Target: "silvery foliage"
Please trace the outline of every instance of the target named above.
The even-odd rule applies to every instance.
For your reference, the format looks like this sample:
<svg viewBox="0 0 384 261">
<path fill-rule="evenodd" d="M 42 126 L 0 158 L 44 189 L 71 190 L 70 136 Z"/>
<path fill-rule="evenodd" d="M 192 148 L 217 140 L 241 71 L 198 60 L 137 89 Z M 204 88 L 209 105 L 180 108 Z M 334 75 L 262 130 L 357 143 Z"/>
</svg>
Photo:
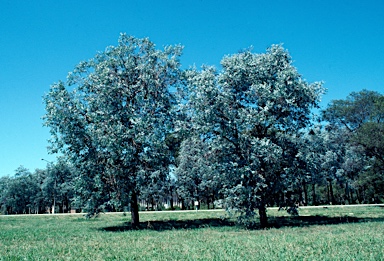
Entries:
<svg viewBox="0 0 384 261">
<path fill-rule="evenodd" d="M 169 89 L 178 84 L 179 68 L 179 57 L 182 50 L 182 46 L 169 46 L 157 51 L 154 44 L 148 39 L 138 39 L 122 34 L 119 39 L 117 47 L 111 46 L 88 61 L 79 63 L 73 72 L 68 73 L 67 82 L 60 82 L 52 85 L 49 93 L 44 97 L 46 105 L 45 125 L 49 127 L 52 135 L 50 152 L 60 152 L 67 156 L 82 173 L 77 181 L 77 189 L 89 209 L 97 211 L 103 206 L 125 204 L 126 196 L 133 192 L 140 193 L 140 187 L 163 181 L 168 173 L 168 150 L 164 142 L 165 137 L 172 129 L 172 107 L 175 101 Z"/>
<path fill-rule="evenodd" d="M 305 133 L 302 138 L 303 143 L 297 156 L 306 162 L 306 169 L 312 182 L 319 182 L 320 175 L 326 173 L 327 175 L 334 176 L 337 170 L 340 166 L 339 161 L 341 160 L 344 153 L 344 144 L 336 141 L 336 139 L 342 137 L 336 135 L 332 132 L 330 132 L 322 128 L 322 126 L 316 126 L 311 129 L 309 133 Z"/>
<path fill-rule="evenodd" d="M 329 182 L 336 181 L 341 184 L 347 184 L 349 188 L 353 189 L 357 174 L 367 165 L 367 158 L 365 157 L 361 147 L 352 145 L 347 142 L 350 132 L 344 129 L 332 128 L 327 128 L 325 129 L 320 126 L 315 126 L 310 132 L 303 136 L 303 143 L 297 156 L 306 163 L 306 169 L 308 176 L 308 181 L 312 184 L 316 184 L 321 185 L 328 181 Z"/>
<path fill-rule="evenodd" d="M 294 175 L 290 161 L 285 159 L 293 150 L 287 146 L 294 145 L 293 135 L 306 126 L 310 120 L 310 110 L 318 105 L 320 96 L 324 91 L 321 83 L 306 83 L 292 65 L 291 58 L 286 50 L 280 45 L 272 45 L 265 54 L 255 54 L 248 51 L 225 57 L 221 62 L 223 69 L 220 73 L 214 67 L 203 67 L 201 71 L 194 69 L 187 71 L 185 75 L 189 92 L 189 96 L 183 108 L 190 122 L 191 131 L 196 134 L 195 138 L 201 139 L 209 150 L 215 153 L 215 168 L 220 173 L 217 177 L 222 185 L 228 209 L 236 210 L 244 217 L 253 217 L 255 208 L 261 208 L 265 206 L 269 188 L 273 187 L 282 189 L 284 183 L 289 179 L 287 175 Z"/>
<path fill-rule="evenodd" d="M 324 161 L 324 156 L 327 150 L 327 147 L 325 143 L 325 139 L 327 135 L 327 131 L 323 129 L 321 125 L 314 126 L 307 131 L 303 133 L 301 140 L 301 144 L 297 156 L 301 161 L 305 162 L 305 169 L 307 176 L 306 181 L 313 185 L 314 183 L 319 185 L 323 183 L 323 172 L 322 165 Z"/>
<path fill-rule="evenodd" d="M 175 170 L 175 175 L 177 179 L 176 183 L 178 196 L 187 201 L 204 200 L 211 200 L 217 193 L 220 183 L 220 175 L 215 166 L 215 152 L 210 149 L 205 142 L 195 136 L 192 136 L 185 139 L 181 144 L 179 155 L 182 155 L 178 158 L 177 167 Z"/>
<path fill-rule="evenodd" d="M 322 166 L 323 170 L 323 174 L 327 180 L 334 180 L 343 187 L 346 186 L 350 189 L 354 189 L 361 173 L 364 169 L 370 165 L 369 157 L 366 156 L 364 149 L 362 146 L 349 142 L 351 136 L 351 132 L 344 128 L 340 129 L 336 128 L 330 128 L 328 125 L 328 130 L 326 133 L 324 143 L 324 148 L 327 150 L 323 156 L 323 161 Z"/>
</svg>

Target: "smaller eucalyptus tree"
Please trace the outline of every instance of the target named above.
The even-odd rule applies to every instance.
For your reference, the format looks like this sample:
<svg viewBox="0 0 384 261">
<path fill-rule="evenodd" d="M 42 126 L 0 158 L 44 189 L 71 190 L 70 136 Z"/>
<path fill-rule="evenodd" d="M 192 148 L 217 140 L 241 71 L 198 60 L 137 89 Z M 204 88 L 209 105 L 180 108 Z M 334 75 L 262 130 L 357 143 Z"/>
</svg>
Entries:
<svg viewBox="0 0 384 261">
<path fill-rule="evenodd" d="M 298 152 L 295 140 L 298 136 L 298 132 L 310 122 L 310 112 L 312 108 L 318 106 L 320 96 L 323 92 L 322 83 L 316 83 L 310 84 L 304 81 L 293 65 L 288 52 L 278 45 L 272 45 L 265 54 L 254 54 L 248 51 L 225 57 L 221 62 L 223 69 L 220 73 L 211 67 L 206 67 L 201 71 L 191 70 L 186 73 L 189 95 L 185 108 L 190 117 L 194 132 L 203 140 L 209 143 L 210 148 L 217 153 L 216 158 L 216 168 L 221 174 L 220 179 L 228 208 L 239 212 L 241 217 L 249 220 L 258 208 L 262 228 L 267 225 L 266 205 L 270 194 L 288 189 L 294 180 L 295 168 L 292 160 Z"/>
</svg>

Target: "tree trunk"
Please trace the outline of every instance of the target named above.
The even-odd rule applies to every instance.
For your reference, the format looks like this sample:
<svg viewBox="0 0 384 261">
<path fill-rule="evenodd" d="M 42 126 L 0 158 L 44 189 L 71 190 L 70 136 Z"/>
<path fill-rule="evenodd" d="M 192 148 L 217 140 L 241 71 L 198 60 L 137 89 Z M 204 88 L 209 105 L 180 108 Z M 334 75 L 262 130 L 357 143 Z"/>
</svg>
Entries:
<svg viewBox="0 0 384 261">
<path fill-rule="evenodd" d="M 170 209 L 173 210 L 174 210 L 174 204 L 173 195 L 171 195 L 170 202 Z"/>
<path fill-rule="evenodd" d="M 365 185 L 361 192 L 361 198 L 362 198 L 360 202 L 358 203 L 361 204 L 362 204 L 366 202 L 366 193 L 365 192 L 367 189 Z"/>
<path fill-rule="evenodd" d="M 131 195 L 131 200 L 130 205 L 131 209 L 131 224 L 133 228 L 137 228 L 139 225 L 139 211 L 138 206 L 137 195 L 135 191 L 133 191 Z"/>
<path fill-rule="evenodd" d="M 312 205 L 316 206 L 317 204 L 316 193 L 316 189 L 315 191 L 316 187 L 316 185 L 314 182 L 312 185 Z"/>
<path fill-rule="evenodd" d="M 334 195 L 333 191 L 332 182 L 330 179 L 329 183 L 329 187 L 331 200 L 332 205 L 336 204 L 335 203 Z"/>
<path fill-rule="evenodd" d="M 353 192 L 354 191 L 350 190 L 350 196 L 351 202 L 350 200 L 349 204 L 354 204 L 355 202 L 354 201 Z"/>
<path fill-rule="evenodd" d="M 349 190 L 349 185 L 347 180 L 345 190 L 346 199 L 348 202 L 348 204 L 351 204 L 351 200 Z"/>
<path fill-rule="evenodd" d="M 303 205 L 306 206 L 308 205 L 308 192 L 307 185 L 304 181 L 303 186 L 304 198 L 304 202 L 305 201 Z"/>
<path fill-rule="evenodd" d="M 263 204 L 258 208 L 259 212 L 260 222 L 261 228 L 267 228 L 268 226 L 268 219 L 266 211 L 266 206 Z"/>
<path fill-rule="evenodd" d="M 363 203 L 363 192 L 365 188 L 363 187 L 362 187 L 357 190 L 359 191 L 356 191 L 357 197 L 357 204 L 361 204 L 362 201 Z"/>
</svg>

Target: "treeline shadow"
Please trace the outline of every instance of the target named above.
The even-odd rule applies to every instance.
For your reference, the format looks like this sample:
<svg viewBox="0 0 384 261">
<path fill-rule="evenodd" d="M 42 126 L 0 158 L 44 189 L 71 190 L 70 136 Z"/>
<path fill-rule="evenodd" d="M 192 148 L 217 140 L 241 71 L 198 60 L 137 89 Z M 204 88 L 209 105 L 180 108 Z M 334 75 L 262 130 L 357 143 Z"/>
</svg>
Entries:
<svg viewBox="0 0 384 261">
<path fill-rule="evenodd" d="M 171 220 L 157 221 L 159 220 L 140 222 L 139 227 L 133 227 L 129 222 L 125 222 L 121 225 L 101 228 L 101 230 L 111 232 L 121 232 L 135 230 L 144 230 L 163 231 L 170 230 L 191 229 L 195 229 L 211 227 L 233 227 L 238 226 L 239 228 L 243 227 L 232 220 L 223 218 L 209 218 L 205 219 L 183 220 Z M 269 224 L 268 228 L 297 227 L 306 227 L 316 225 L 331 225 L 349 223 L 374 222 L 384 222 L 384 217 L 376 218 L 361 218 L 348 216 L 332 217 L 318 215 L 314 216 L 299 216 L 277 217 L 269 217 Z M 260 225 L 257 222 L 246 228 L 256 230 L 261 229 Z"/>
<path fill-rule="evenodd" d="M 331 225 L 351 223 L 372 222 L 384 222 L 384 217 L 377 218 L 367 217 L 353 217 L 349 216 L 331 217 L 319 215 L 313 216 L 301 216 L 279 217 L 271 217 L 269 223 L 269 227 L 273 228 L 292 227 L 303 227 L 317 225 Z"/>
<path fill-rule="evenodd" d="M 217 218 L 207 218 L 203 219 L 183 220 L 159 220 L 140 222 L 140 225 L 138 227 L 134 227 L 128 222 L 123 223 L 121 226 L 115 226 L 105 227 L 101 229 L 105 231 L 117 232 L 133 230 L 137 230 L 146 229 L 150 230 L 159 231 L 185 229 L 194 229 L 210 227 L 231 227 L 236 226 L 236 223 L 227 219 Z"/>
</svg>

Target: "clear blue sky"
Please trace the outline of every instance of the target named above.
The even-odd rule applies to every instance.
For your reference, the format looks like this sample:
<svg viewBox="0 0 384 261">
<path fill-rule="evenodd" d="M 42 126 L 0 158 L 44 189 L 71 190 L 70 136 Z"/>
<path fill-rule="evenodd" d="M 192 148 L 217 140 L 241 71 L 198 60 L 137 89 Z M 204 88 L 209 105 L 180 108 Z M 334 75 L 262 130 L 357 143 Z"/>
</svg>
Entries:
<svg viewBox="0 0 384 261">
<path fill-rule="evenodd" d="M 323 98 L 322 107 L 333 99 L 343 99 L 352 91 L 358 91 L 365 88 L 383 93 L 384 87 L 384 0 L 344 0 L 261 1 L 189 0 L 147 1 L 142 0 L 110 1 L 58 1 L 46 0 L 32 1 L 0 0 L 0 175 L 13 175 L 16 168 L 21 165 L 33 171 L 46 165 L 41 159 L 54 160 L 55 156 L 47 154 L 49 131 L 43 127 L 41 117 L 45 113 L 42 98 L 52 83 L 63 80 L 78 62 L 91 58 L 98 51 L 103 51 L 107 45 L 116 45 L 120 31 L 138 37 L 148 37 L 159 46 L 182 43 L 185 47 L 182 62 L 184 66 L 208 64 L 218 66 L 223 55 L 235 53 L 252 45 L 257 53 L 264 52 L 267 47 L 275 43 L 283 43 L 290 53 L 299 71 L 309 82 L 324 80 L 328 92 Z"/>
</svg>

